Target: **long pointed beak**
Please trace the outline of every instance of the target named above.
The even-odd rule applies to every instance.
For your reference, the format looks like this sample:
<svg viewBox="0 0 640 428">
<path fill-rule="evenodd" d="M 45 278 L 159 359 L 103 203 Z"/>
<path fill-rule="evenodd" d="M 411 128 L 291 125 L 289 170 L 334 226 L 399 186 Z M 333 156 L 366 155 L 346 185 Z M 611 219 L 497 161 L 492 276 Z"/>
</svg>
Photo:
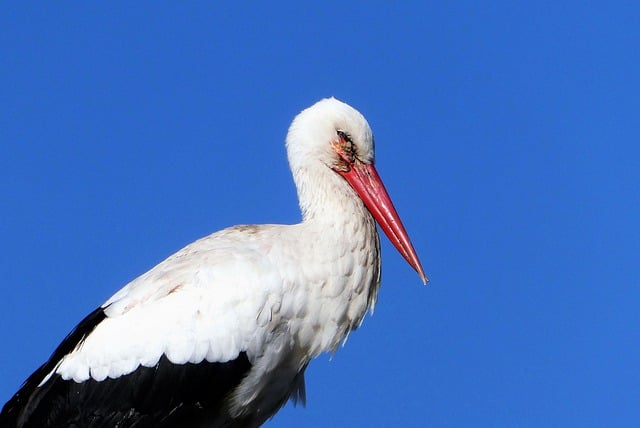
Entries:
<svg viewBox="0 0 640 428">
<path fill-rule="evenodd" d="M 357 160 L 349 164 L 350 169 L 346 171 L 338 171 L 354 189 L 389 239 L 406 260 L 417 272 L 425 285 L 429 281 L 424 272 L 421 264 L 408 235 L 380 178 L 373 164 L 365 164 Z"/>
</svg>

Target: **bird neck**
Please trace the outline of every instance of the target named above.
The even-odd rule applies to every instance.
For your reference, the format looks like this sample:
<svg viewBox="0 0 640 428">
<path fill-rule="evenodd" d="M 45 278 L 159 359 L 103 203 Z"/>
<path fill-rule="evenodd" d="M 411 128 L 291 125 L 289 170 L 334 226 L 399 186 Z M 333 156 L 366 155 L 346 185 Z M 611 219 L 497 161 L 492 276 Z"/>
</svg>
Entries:
<svg viewBox="0 0 640 428">
<path fill-rule="evenodd" d="M 375 305 L 380 279 L 380 255 L 379 240 L 374 219 L 355 192 L 343 178 L 330 169 L 323 166 L 315 171 L 301 169 L 294 171 L 303 217 L 302 223 L 288 230 L 295 235 L 298 246 L 293 260 L 297 268 L 288 270 L 294 273 L 293 282 L 307 288 L 310 299 L 302 304 L 312 319 L 320 320 L 313 327 L 321 333 L 306 335 L 309 326 L 305 323 L 291 327 L 311 357 L 325 351 L 334 351 L 353 329 L 357 328 L 367 311 Z M 313 303 L 321 301 L 320 305 Z"/>
<path fill-rule="evenodd" d="M 294 179 L 296 186 L 303 219 L 303 223 L 316 223 L 325 228 L 332 226 L 338 229 L 351 223 L 373 223 L 373 219 L 361 200 L 348 183 L 334 171 L 323 164 L 301 168 L 294 170 Z"/>
</svg>

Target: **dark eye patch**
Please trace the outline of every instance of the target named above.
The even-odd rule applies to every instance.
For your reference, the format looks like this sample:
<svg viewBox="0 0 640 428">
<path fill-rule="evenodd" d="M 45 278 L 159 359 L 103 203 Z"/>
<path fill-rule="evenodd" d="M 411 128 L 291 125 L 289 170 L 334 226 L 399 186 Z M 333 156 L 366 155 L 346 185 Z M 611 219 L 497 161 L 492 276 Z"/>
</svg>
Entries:
<svg viewBox="0 0 640 428">
<path fill-rule="evenodd" d="M 353 144 L 353 142 L 350 135 L 347 133 L 341 130 L 337 130 L 337 135 L 344 140 L 349 143 Z"/>
<path fill-rule="evenodd" d="M 342 160 L 348 163 L 352 163 L 356 158 L 356 147 L 352 140 L 351 136 L 347 132 L 340 130 L 336 130 L 339 140 L 335 142 L 334 148 L 339 156 Z"/>
</svg>

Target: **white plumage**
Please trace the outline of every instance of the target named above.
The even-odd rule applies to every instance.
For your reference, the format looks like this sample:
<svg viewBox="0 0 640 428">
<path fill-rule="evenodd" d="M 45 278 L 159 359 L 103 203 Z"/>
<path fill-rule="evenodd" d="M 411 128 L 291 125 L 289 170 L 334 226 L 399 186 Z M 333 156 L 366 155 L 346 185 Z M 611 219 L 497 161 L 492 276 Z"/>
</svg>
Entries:
<svg viewBox="0 0 640 428">
<path fill-rule="evenodd" d="M 71 349 L 43 366 L 29 397 L 35 397 L 53 381 L 98 385 L 108 379 L 128 379 L 143 367 L 155 368 L 164 357 L 175 366 L 188 367 L 192 364 L 234 362 L 245 354 L 251 368 L 242 372 L 230 390 L 225 392 L 214 415 L 206 414 L 210 426 L 257 425 L 269 418 L 289 398 L 304 400 L 303 372 L 310 360 L 323 352 L 335 350 L 351 331 L 359 326 L 367 310 L 375 305 L 380 279 L 380 247 L 373 214 L 396 246 L 426 281 L 420 264 L 393 207 L 387 197 L 373 168 L 374 146 L 371 129 L 362 115 L 351 107 L 332 98 L 323 100 L 301 113 L 291 125 L 287 138 L 287 151 L 298 193 L 304 221 L 295 225 L 236 226 L 218 232 L 192 243 L 128 284 L 101 306 L 104 318 L 90 328 Z M 27 404 L 20 402 L 7 409 L 11 400 L 2 412 L 27 412 L 18 408 Z M 375 212 L 367 198 L 382 207 L 381 214 Z M 39 398 L 41 407 L 47 402 Z"/>
</svg>

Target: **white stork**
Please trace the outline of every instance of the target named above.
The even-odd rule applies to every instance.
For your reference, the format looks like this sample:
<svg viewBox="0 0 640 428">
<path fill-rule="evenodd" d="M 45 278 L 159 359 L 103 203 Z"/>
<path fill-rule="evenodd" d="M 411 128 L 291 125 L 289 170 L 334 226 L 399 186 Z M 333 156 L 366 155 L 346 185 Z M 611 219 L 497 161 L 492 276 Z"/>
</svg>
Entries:
<svg viewBox="0 0 640 428">
<path fill-rule="evenodd" d="M 426 285 L 427 280 L 411 242 L 374 167 L 374 138 L 365 117 L 348 105 L 333 98 L 321 100 L 300 113 L 291 124 L 286 140 L 287 153 L 297 189 L 303 220 L 296 225 L 245 225 L 224 229 L 187 246 L 131 282 L 91 313 L 63 340 L 46 363 L 36 370 L 1 410 L 0 427 L 199 427 L 260 426 L 289 400 L 305 402 L 304 372 L 311 359 L 322 353 L 335 350 L 375 304 L 380 282 L 380 247 L 374 219 Z"/>
</svg>

